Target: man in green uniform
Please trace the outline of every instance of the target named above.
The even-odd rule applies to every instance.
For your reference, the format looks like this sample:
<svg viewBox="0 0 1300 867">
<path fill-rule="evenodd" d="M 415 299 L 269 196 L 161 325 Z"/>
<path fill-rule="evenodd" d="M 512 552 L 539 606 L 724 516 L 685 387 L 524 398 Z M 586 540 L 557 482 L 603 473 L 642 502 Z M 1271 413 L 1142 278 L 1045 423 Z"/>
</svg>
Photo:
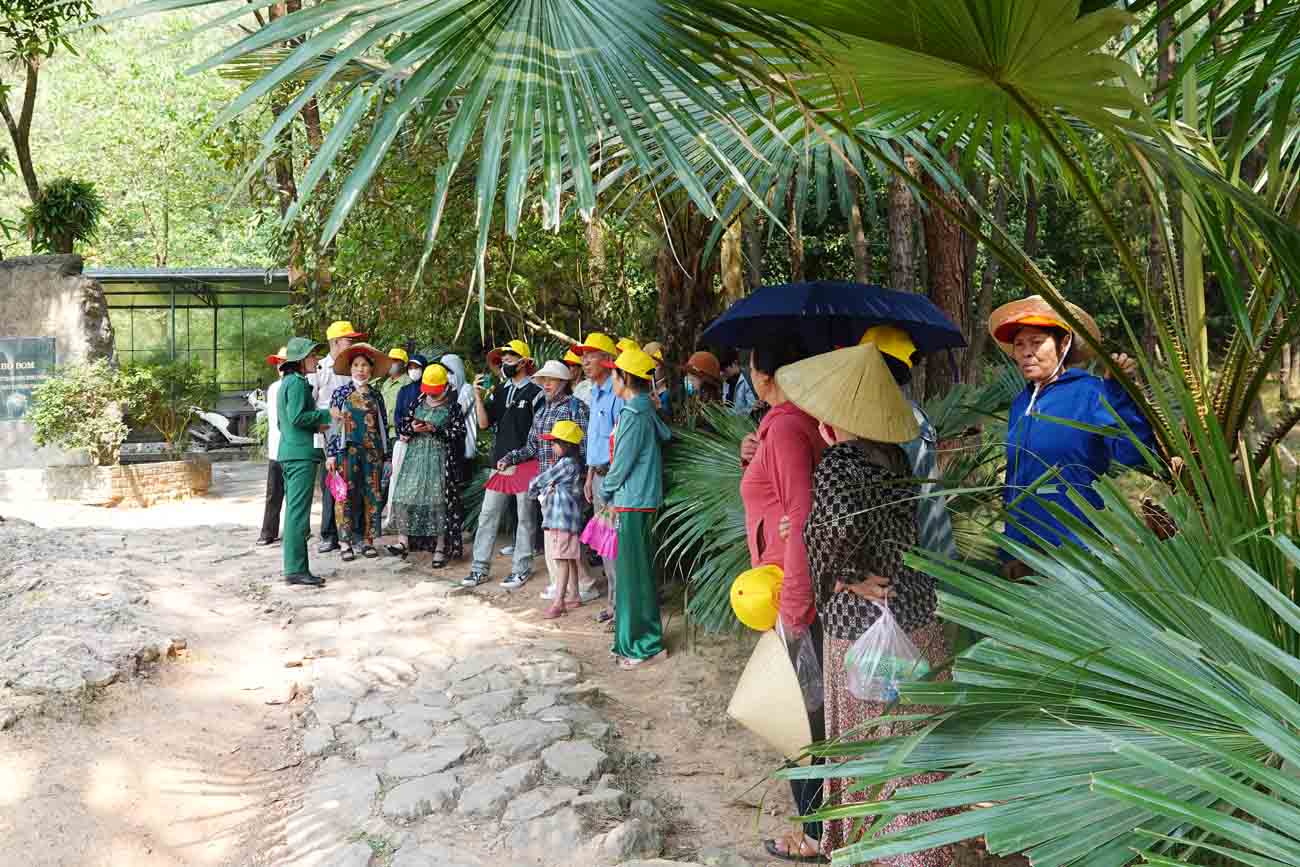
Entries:
<svg viewBox="0 0 1300 867">
<path fill-rule="evenodd" d="M 280 441 L 277 459 L 282 468 L 285 490 L 285 510 L 283 538 L 283 570 L 286 584 L 323 587 L 324 580 L 310 573 L 306 543 L 311 507 L 321 453 L 314 445 L 313 436 L 331 423 L 332 411 L 317 409 L 310 384 L 304 376 L 304 369 L 315 358 L 316 343 L 305 338 L 295 337 L 288 343 L 281 369 L 285 373 L 277 398 L 277 407 Z"/>
</svg>

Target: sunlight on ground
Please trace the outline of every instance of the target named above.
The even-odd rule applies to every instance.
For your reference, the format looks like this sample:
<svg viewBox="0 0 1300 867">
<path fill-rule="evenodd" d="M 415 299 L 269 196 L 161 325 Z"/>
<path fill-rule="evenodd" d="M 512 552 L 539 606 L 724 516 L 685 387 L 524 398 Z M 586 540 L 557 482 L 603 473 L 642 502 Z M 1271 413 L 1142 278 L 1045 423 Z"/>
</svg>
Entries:
<svg viewBox="0 0 1300 867">
<path fill-rule="evenodd" d="M 24 800 L 30 793 L 39 763 L 37 756 L 29 753 L 16 756 L 8 753 L 0 763 L 0 806 L 11 806 Z"/>
</svg>

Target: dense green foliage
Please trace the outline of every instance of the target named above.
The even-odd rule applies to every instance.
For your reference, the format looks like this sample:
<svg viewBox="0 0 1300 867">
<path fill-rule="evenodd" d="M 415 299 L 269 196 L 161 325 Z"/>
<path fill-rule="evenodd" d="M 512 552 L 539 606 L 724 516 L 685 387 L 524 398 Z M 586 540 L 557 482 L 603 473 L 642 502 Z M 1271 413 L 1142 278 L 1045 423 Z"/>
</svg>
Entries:
<svg viewBox="0 0 1300 867">
<path fill-rule="evenodd" d="M 95 465 L 103 466 L 116 464 L 121 446 L 128 434 L 128 428 L 123 420 L 120 403 L 125 396 L 120 372 L 102 358 L 92 362 L 66 366 L 32 390 L 32 406 L 25 417 L 34 427 L 33 441 L 39 446 L 50 446 L 73 451 L 85 451 Z"/>
<path fill-rule="evenodd" d="M 38 199 L 29 207 L 23 209 L 23 226 L 30 239 L 34 253 L 72 253 L 76 244 L 92 239 L 105 209 L 105 203 L 92 183 L 61 177 L 42 185 Z"/>
<path fill-rule="evenodd" d="M 120 375 L 126 402 L 128 421 L 134 426 L 152 428 L 162 436 L 171 452 L 178 455 L 188 445 L 185 436 L 195 416 L 195 410 L 212 406 L 217 397 L 217 388 L 210 369 L 195 359 L 157 364 L 133 364 L 122 368 Z"/>
</svg>

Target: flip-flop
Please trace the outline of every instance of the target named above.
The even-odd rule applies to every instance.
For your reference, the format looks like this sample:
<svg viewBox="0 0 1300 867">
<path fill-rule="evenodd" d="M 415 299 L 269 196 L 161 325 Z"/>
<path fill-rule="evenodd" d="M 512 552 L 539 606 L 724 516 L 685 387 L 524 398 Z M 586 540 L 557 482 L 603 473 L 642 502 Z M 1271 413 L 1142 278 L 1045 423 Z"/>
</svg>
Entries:
<svg viewBox="0 0 1300 867">
<path fill-rule="evenodd" d="M 660 652 L 651 657 L 641 659 L 629 658 L 625 657 L 620 660 L 619 666 L 622 670 L 629 671 L 645 666 L 654 664 L 667 655 L 665 650 Z"/>
<path fill-rule="evenodd" d="M 343 550 L 340 556 L 344 562 L 353 562 L 356 558 L 356 553 L 350 548 Z"/>
<path fill-rule="evenodd" d="M 766 839 L 763 844 L 769 855 L 777 859 L 793 863 L 828 864 L 829 860 L 819 853 L 815 855 L 809 856 L 794 854 L 788 850 L 784 852 L 778 848 L 776 839 Z"/>
<path fill-rule="evenodd" d="M 366 545 L 361 552 L 363 556 L 369 559 L 377 558 L 380 554 L 373 545 Z"/>
<path fill-rule="evenodd" d="M 607 608 L 599 612 L 595 619 L 599 623 L 604 623 L 614 620 L 614 613 Z"/>
<path fill-rule="evenodd" d="M 390 544 L 385 546 L 387 551 L 391 556 L 400 557 L 405 557 L 408 552 L 407 546 L 400 542 L 396 544 Z"/>
</svg>

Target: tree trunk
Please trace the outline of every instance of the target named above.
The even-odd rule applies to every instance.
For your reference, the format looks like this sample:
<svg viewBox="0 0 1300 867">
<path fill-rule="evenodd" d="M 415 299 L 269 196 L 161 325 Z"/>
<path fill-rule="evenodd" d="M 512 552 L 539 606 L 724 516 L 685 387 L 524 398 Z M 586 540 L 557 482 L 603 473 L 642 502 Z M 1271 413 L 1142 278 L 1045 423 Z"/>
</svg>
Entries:
<svg viewBox="0 0 1300 867">
<path fill-rule="evenodd" d="M 870 251 L 862 214 L 860 181 L 856 175 L 851 170 L 847 174 L 847 185 L 850 193 L 849 234 L 854 256 L 854 270 L 855 280 L 860 283 L 868 283 L 870 278 Z"/>
<path fill-rule="evenodd" d="M 762 262 L 764 249 L 762 216 L 757 207 L 750 205 L 743 211 L 743 233 L 746 264 L 747 291 L 751 292 L 762 285 Z"/>
<path fill-rule="evenodd" d="M 1026 176 L 1025 233 L 1023 248 L 1028 258 L 1033 259 L 1037 257 L 1039 250 L 1039 220 L 1040 200 L 1036 184 L 1032 177 Z"/>
<path fill-rule="evenodd" d="M 917 287 L 915 271 L 916 253 L 916 229 L 917 205 L 910 187 L 901 177 L 895 176 L 889 181 L 889 216 L 888 220 L 890 288 L 902 291 L 915 291 Z M 917 165 L 913 157 L 905 157 L 905 163 L 908 171 L 914 176 L 917 172 Z"/>
<path fill-rule="evenodd" d="M 1157 202 L 1152 205 L 1153 212 L 1149 231 L 1148 250 L 1148 286 L 1157 310 L 1164 309 L 1168 290 L 1166 279 L 1166 257 L 1162 234 L 1164 225 Z M 1172 22 L 1166 18 L 1158 27 L 1157 43 L 1165 47 L 1157 55 L 1157 89 L 1165 89 L 1171 79 L 1175 61 L 1175 50 L 1172 40 Z M 1144 310 L 1143 348 L 1148 357 L 1157 358 L 1157 328 L 1151 317 Z M 1166 178 L 1166 194 L 1170 203 L 1175 200 Z M 1168 5 L 1169 0 L 1157 0 L 1157 7 L 1162 10 Z"/>
<path fill-rule="evenodd" d="M 665 358 L 680 364 L 693 352 L 698 343 L 700 333 L 716 313 L 717 297 L 713 289 L 714 278 L 718 275 L 719 257 L 716 250 L 705 260 L 704 252 L 712 227 L 712 222 L 700 213 L 694 204 L 684 196 L 677 199 L 675 211 L 666 211 L 665 234 L 655 260 L 658 300 L 659 338 L 664 347 Z"/>
<path fill-rule="evenodd" d="M 796 283 L 805 281 L 804 256 L 804 244 L 802 236 L 800 204 L 797 200 L 797 177 L 792 177 L 787 193 L 786 210 L 790 235 L 790 281 Z M 796 176 L 799 171 L 795 169 Z"/>
<path fill-rule="evenodd" d="M 970 330 L 970 345 L 967 352 L 965 378 L 966 382 L 974 383 L 979 381 L 985 354 L 990 339 L 986 325 L 991 314 L 994 291 L 1001 262 L 997 256 L 988 253 L 976 305 L 975 318 Z M 1008 195 L 1005 182 L 1000 178 L 994 177 L 989 180 L 993 188 L 993 218 L 997 225 L 1005 230 L 1007 223 Z"/>
<path fill-rule="evenodd" d="M 1286 343 L 1281 347 L 1280 354 L 1278 378 L 1279 382 L 1279 396 L 1281 401 L 1291 401 L 1295 398 L 1293 388 L 1294 382 L 1294 369 L 1295 357 L 1293 353 L 1293 344 Z"/>
<path fill-rule="evenodd" d="M 586 227 L 585 232 L 589 256 L 588 272 L 591 291 L 595 297 L 599 297 L 605 293 L 607 262 L 605 225 L 596 213 L 592 213 L 592 218 Z"/>
<path fill-rule="evenodd" d="M 4 120 L 14 146 L 15 157 L 31 203 L 35 205 L 41 193 L 31 154 L 30 143 L 30 134 L 36 100 L 39 75 L 39 66 L 37 61 L 29 60 L 23 64 L 25 69 L 25 83 L 19 116 L 15 119 L 10 110 L 6 99 L 0 98 L 0 116 Z"/>
<path fill-rule="evenodd" d="M 745 296 L 744 232 L 742 219 L 736 219 L 728 226 L 721 240 L 721 274 L 724 299 L 729 304 Z"/>
<path fill-rule="evenodd" d="M 969 334 L 968 292 L 965 231 L 948 215 L 932 202 L 922 215 L 926 248 L 927 286 L 931 300 L 944 312 L 963 333 Z M 953 350 L 951 358 L 945 354 L 934 356 L 926 367 L 925 394 L 927 398 L 945 394 L 960 378 L 964 354 L 959 350 Z M 963 207 L 959 197 L 951 192 L 945 192 L 928 175 L 922 180 L 933 196 L 939 196 L 953 208 Z"/>
</svg>

